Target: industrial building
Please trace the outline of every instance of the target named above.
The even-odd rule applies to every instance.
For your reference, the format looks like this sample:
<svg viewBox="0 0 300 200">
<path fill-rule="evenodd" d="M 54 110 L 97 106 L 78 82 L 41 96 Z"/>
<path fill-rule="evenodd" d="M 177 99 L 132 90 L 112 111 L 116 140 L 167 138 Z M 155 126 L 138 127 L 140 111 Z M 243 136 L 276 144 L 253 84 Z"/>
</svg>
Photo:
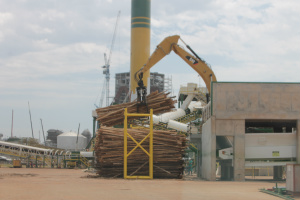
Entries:
<svg viewBox="0 0 300 200">
<path fill-rule="evenodd" d="M 50 129 L 46 132 L 48 133 L 46 140 L 46 146 L 56 148 L 57 146 L 57 136 L 63 133 L 63 131 L 55 129 Z"/>
<path fill-rule="evenodd" d="M 114 103 L 117 104 L 118 104 L 130 101 L 129 100 L 128 96 L 130 79 L 130 73 L 128 72 L 124 73 L 116 73 L 115 80 L 115 94 Z M 150 92 L 156 91 L 156 90 L 160 92 L 164 91 L 165 85 L 165 76 L 166 75 L 155 72 L 151 73 L 150 74 Z M 168 89 L 171 88 L 170 80 L 168 78 L 167 80 L 169 80 L 166 82 L 168 86 Z"/>
<path fill-rule="evenodd" d="M 202 118 L 204 123 L 202 129 L 201 147 L 202 151 L 201 162 L 201 177 L 207 180 L 216 180 L 216 162 L 218 161 L 221 166 L 221 179 L 239 181 L 245 181 L 245 167 L 270 166 L 274 169 L 274 178 L 281 178 L 283 169 L 286 164 L 294 164 L 300 162 L 300 135 L 298 130 L 300 129 L 300 83 L 240 83 L 212 82 L 211 95 L 211 101 L 204 109 Z"/>
</svg>

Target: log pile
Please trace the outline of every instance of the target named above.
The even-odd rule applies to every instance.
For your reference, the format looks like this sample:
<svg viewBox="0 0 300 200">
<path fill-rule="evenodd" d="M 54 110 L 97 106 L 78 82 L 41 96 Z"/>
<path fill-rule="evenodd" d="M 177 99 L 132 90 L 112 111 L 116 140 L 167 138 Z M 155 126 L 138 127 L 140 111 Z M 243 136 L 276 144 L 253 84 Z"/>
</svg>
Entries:
<svg viewBox="0 0 300 200">
<path fill-rule="evenodd" d="M 179 135 L 175 132 L 171 131 L 154 130 L 153 137 L 153 162 L 154 178 L 182 178 L 183 170 L 183 159 L 184 150 L 186 147 L 186 140 L 185 136 Z M 101 127 L 97 132 L 97 137 L 95 146 L 96 166 L 98 175 L 105 177 L 123 177 L 124 139 L 124 130 L 110 127 Z M 148 156 L 138 147 L 128 158 L 128 175 L 135 176 L 149 176 L 149 169 Z M 128 129 L 128 133 L 139 143 L 150 131 L 146 129 Z M 128 136 L 128 147 L 127 151 L 130 152 L 136 145 Z M 146 139 L 141 145 L 149 152 L 149 139 Z"/>
<path fill-rule="evenodd" d="M 117 105 L 113 105 L 108 107 L 100 108 L 96 109 L 97 114 L 98 116 L 97 120 L 99 121 L 101 125 L 108 126 L 112 126 L 116 125 L 121 124 L 124 122 L 124 108 L 127 108 L 127 112 L 130 113 L 149 113 L 151 108 L 152 110 L 153 108 L 153 114 L 158 114 L 168 112 L 175 108 L 174 105 L 177 101 L 172 99 L 175 97 L 167 97 L 168 93 L 167 94 L 163 92 L 159 93 L 157 91 L 148 95 L 147 97 L 148 111 L 146 106 L 145 105 L 141 106 L 140 105 L 138 110 L 137 107 L 137 102 L 135 101 L 127 103 Z M 140 117 L 129 117 L 128 120 L 138 119 Z"/>
</svg>

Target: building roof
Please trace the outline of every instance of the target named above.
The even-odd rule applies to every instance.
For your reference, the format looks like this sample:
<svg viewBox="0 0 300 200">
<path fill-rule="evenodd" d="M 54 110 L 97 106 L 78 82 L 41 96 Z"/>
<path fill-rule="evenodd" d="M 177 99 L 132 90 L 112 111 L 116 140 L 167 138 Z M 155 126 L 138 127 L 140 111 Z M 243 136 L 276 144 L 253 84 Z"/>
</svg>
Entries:
<svg viewBox="0 0 300 200">
<path fill-rule="evenodd" d="M 77 133 L 73 132 L 66 132 L 61 134 L 57 137 L 77 137 Z M 79 134 L 78 137 L 84 137 L 85 139 L 85 136 Z"/>
</svg>

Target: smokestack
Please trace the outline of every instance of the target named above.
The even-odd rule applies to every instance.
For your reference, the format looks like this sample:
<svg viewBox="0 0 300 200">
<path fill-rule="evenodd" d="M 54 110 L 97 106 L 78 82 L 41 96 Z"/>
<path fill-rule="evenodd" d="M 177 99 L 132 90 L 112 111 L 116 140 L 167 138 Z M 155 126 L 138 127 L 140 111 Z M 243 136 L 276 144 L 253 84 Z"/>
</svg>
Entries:
<svg viewBox="0 0 300 200">
<path fill-rule="evenodd" d="M 135 73 L 145 64 L 148 59 L 150 55 L 150 14 L 151 0 L 131 0 L 131 11 L 131 61 L 130 78 L 131 76 L 130 83 L 130 89 L 132 93 L 131 96 L 131 101 L 135 100 L 137 96 L 136 91 L 137 83 L 134 77 Z M 143 74 L 143 81 L 145 86 L 147 86 L 147 93 L 150 94 L 150 71 Z"/>
</svg>

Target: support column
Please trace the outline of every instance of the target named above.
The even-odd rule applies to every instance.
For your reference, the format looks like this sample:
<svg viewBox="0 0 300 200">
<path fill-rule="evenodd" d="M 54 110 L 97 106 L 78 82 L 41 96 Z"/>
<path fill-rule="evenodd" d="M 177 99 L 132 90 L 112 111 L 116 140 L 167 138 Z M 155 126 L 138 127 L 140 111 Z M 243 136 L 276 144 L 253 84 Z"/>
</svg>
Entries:
<svg viewBox="0 0 300 200">
<path fill-rule="evenodd" d="M 96 117 L 93 117 L 93 137 L 95 137 L 96 133 Z"/>
<path fill-rule="evenodd" d="M 273 179 L 276 180 L 282 180 L 283 172 L 283 166 L 274 166 L 273 169 Z"/>
<path fill-rule="evenodd" d="M 196 156 L 195 162 L 196 172 L 198 178 L 201 178 L 201 167 L 202 151 L 202 143 L 201 138 L 202 134 L 191 134 L 190 137 L 190 142 L 196 145 L 197 151 L 195 156 Z"/>
<path fill-rule="evenodd" d="M 297 123 L 297 130 L 296 128 L 297 134 L 297 147 L 296 158 L 297 164 L 300 164 L 300 120 L 298 120 Z"/>
<path fill-rule="evenodd" d="M 234 149 L 233 155 L 234 153 L 233 157 L 234 177 L 234 181 L 244 181 L 245 179 L 245 121 L 243 120 L 236 120 L 234 123 L 234 146 L 233 151 Z"/>
<path fill-rule="evenodd" d="M 197 146 L 197 150 L 198 148 L 197 153 L 197 165 L 196 163 L 197 169 L 197 177 L 200 178 L 201 178 L 201 174 L 202 158 L 202 153 L 201 148 L 202 150 L 201 143 L 198 143 Z"/>
<path fill-rule="evenodd" d="M 221 180 L 228 181 L 232 181 L 233 177 L 233 169 L 232 164 L 230 159 L 229 162 L 226 162 L 226 161 L 222 163 L 221 163 L 220 167 L 221 165 Z"/>
<path fill-rule="evenodd" d="M 212 116 L 211 118 L 206 121 L 202 127 L 203 132 L 202 133 L 202 178 L 203 178 L 210 181 L 215 181 L 216 179 L 216 130 L 215 126 L 216 122 L 215 117 Z"/>
<path fill-rule="evenodd" d="M 45 168 L 45 155 L 43 155 L 43 168 Z"/>
</svg>

